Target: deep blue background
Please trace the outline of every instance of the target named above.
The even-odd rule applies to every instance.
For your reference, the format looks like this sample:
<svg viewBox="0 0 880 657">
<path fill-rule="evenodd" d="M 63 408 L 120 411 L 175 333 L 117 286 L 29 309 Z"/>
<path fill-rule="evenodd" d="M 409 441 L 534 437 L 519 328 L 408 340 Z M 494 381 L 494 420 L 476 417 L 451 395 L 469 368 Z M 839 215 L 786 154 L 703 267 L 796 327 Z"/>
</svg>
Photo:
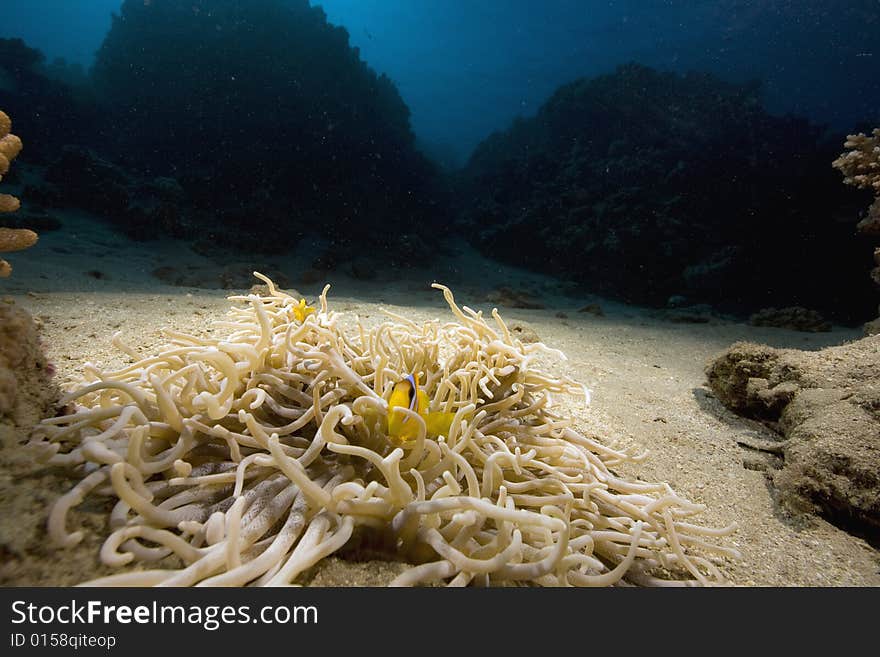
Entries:
<svg viewBox="0 0 880 657">
<path fill-rule="evenodd" d="M 365 61 L 394 80 L 412 111 L 412 124 L 425 149 L 448 164 L 460 164 L 477 142 L 494 130 L 504 128 L 515 115 L 531 115 L 557 86 L 579 76 L 606 72 L 624 61 L 633 60 L 665 70 L 706 69 L 734 81 L 757 77 L 764 81 L 766 103 L 773 112 L 793 111 L 842 130 L 853 130 L 858 122 L 880 121 L 880 0 L 319 0 L 332 22 L 346 26 Z M 59 55 L 88 67 L 121 0 L 5 0 L 0 36 L 18 36 L 44 51 L 50 60 Z"/>
</svg>

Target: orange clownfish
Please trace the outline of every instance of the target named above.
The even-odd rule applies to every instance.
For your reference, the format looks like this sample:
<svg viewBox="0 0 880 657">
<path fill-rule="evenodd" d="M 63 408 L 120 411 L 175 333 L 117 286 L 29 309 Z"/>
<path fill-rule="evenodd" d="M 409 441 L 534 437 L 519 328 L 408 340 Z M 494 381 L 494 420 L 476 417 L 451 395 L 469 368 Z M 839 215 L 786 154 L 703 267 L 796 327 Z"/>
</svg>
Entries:
<svg viewBox="0 0 880 657">
<path fill-rule="evenodd" d="M 313 314 L 317 311 L 314 307 L 307 305 L 305 299 L 301 299 L 298 304 L 293 307 L 293 312 L 296 319 L 300 322 L 304 322 L 309 315 Z"/>
<path fill-rule="evenodd" d="M 401 407 L 407 408 L 422 417 L 425 422 L 427 437 L 448 436 L 455 414 L 446 412 L 428 412 L 429 400 L 427 395 L 419 386 L 416 378 L 412 373 L 394 385 L 389 401 L 388 420 L 388 431 L 390 436 L 400 442 L 404 442 L 415 439 L 418 433 L 418 425 L 414 420 L 405 414 L 394 409 Z"/>
</svg>

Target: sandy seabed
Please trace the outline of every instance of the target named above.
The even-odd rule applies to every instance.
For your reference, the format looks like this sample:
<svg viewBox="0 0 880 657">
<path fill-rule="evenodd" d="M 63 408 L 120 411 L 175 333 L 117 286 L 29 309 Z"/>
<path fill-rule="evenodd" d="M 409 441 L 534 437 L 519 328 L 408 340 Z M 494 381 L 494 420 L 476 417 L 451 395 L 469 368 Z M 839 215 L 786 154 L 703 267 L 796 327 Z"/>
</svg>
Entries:
<svg viewBox="0 0 880 657">
<path fill-rule="evenodd" d="M 724 569 L 733 585 L 880 586 L 880 552 L 861 540 L 816 517 L 792 516 L 779 506 L 763 472 L 744 466 L 754 462 L 755 451 L 740 444 L 777 439 L 768 429 L 729 413 L 707 390 L 703 370 L 705 361 L 735 341 L 744 339 L 776 346 L 814 349 L 856 337 L 848 329 L 822 334 L 806 334 L 734 323 L 673 324 L 636 309 L 616 305 L 601 318 L 564 307 L 541 310 L 501 309 L 506 320 L 523 322 L 548 345 L 563 350 L 568 361 L 547 361 L 545 367 L 585 383 L 594 393 L 589 409 L 574 399 L 562 402 L 578 422 L 578 429 L 611 442 L 639 445 L 650 453 L 645 461 L 619 468 L 624 476 L 668 482 L 682 496 L 708 506 L 701 521 L 714 527 L 736 522 L 740 529 L 724 543 L 741 550 L 742 560 L 727 562 Z M 43 337 L 60 385 L 75 378 L 85 362 L 119 365 L 124 357 L 110 346 L 111 335 L 121 330 L 125 340 L 146 355 L 164 342 L 159 330 L 163 325 L 200 335 L 230 307 L 223 292 L 189 292 L 166 288 L 168 293 L 116 292 L 33 293 L 16 299 L 42 323 Z M 97 560 L 108 508 L 100 498 L 89 498 L 71 517 L 71 524 L 83 524 L 88 537 L 74 549 L 55 549 L 48 545 L 44 528 L 49 504 L 74 483 L 59 471 L 35 468 L 18 453 L 15 445 L 26 437 L 6 427 L 0 467 L 0 577 L 5 585 L 68 585 L 110 572 Z M 331 557 L 309 574 L 308 582 L 317 585 L 382 585 L 401 571 L 402 564 L 346 561 Z M 422 296 L 413 295 L 412 305 L 367 302 L 330 295 L 331 307 L 349 317 L 381 318 L 383 307 L 421 322 L 446 315 L 440 306 L 426 307 Z M 470 303 L 477 307 L 491 307 L 485 303 Z"/>
<path fill-rule="evenodd" d="M 589 408 L 578 399 L 560 399 L 564 411 L 577 419 L 577 429 L 613 444 L 634 445 L 649 452 L 646 460 L 617 468 L 623 477 L 667 482 L 683 497 L 707 505 L 700 524 L 721 527 L 736 522 L 740 529 L 722 543 L 740 550 L 743 559 L 726 562 L 723 569 L 732 584 L 751 586 L 880 586 L 880 550 L 815 516 L 792 516 L 779 505 L 763 471 L 763 454 L 743 445 L 779 440 L 768 428 L 730 413 L 709 393 L 704 373 L 705 362 L 739 339 L 798 349 L 815 349 L 859 338 L 857 330 L 837 328 L 829 333 L 801 333 L 716 319 L 704 324 L 674 323 L 654 312 L 573 293 L 554 282 L 488 261 L 464 250 L 440 272 L 408 275 L 408 280 L 344 281 L 329 291 L 330 308 L 352 323 L 356 314 L 367 324 L 384 320 L 384 308 L 418 321 L 451 318 L 439 292 L 428 288 L 432 279 L 450 285 L 460 303 L 489 312 L 485 291 L 505 285 L 529 291 L 544 303 L 545 310 L 499 308 L 504 319 L 533 329 L 545 344 L 563 351 L 569 360 L 545 359 L 540 368 L 584 382 L 594 393 Z M 146 356 L 165 342 L 160 330 L 163 326 L 200 335 L 229 310 L 226 295 L 243 291 L 212 291 L 165 286 L 150 275 L 155 268 L 174 262 L 209 270 L 218 267 L 180 244 L 133 243 L 87 216 L 64 215 L 64 230 L 44 234 L 37 246 L 14 259 L 15 272 L 0 290 L 31 312 L 42 327 L 42 337 L 60 385 L 76 380 L 86 361 L 111 368 L 127 361 L 111 344 L 112 335 L 120 330 L 124 341 Z M 45 526 L 50 504 L 77 482 L 62 471 L 34 466 L 19 446 L 28 436 L 0 422 L 0 585 L 69 585 L 112 573 L 97 558 L 112 503 L 93 495 L 69 515 L 68 528 L 85 530 L 85 539 L 73 549 L 57 549 L 49 544 Z M 309 572 L 303 583 L 324 586 L 388 584 L 406 565 L 374 561 L 352 562 L 331 556 Z M 303 255 L 284 261 L 293 278 L 309 264 L 308 244 Z M 600 303 L 605 316 L 576 312 L 589 303 Z M 318 283 L 297 288 L 312 300 L 321 289 Z"/>
</svg>

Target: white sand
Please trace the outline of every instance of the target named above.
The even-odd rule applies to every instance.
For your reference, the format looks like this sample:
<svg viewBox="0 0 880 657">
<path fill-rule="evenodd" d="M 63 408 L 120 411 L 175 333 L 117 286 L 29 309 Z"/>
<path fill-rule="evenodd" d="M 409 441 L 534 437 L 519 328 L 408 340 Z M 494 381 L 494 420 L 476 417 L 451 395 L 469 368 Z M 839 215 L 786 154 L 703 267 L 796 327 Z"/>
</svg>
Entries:
<svg viewBox="0 0 880 657">
<path fill-rule="evenodd" d="M 676 324 L 656 318 L 646 311 L 602 301 L 605 318 L 575 311 L 595 298 L 566 296 L 547 280 L 467 257 L 442 269 L 461 303 L 489 310 L 492 305 L 472 296 L 478 287 L 490 288 L 503 281 L 520 288 L 527 284 L 545 297 L 546 310 L 500 309 L 505 320 L 526 322 L 547 345 L 561 349 L 570 360 L 546 365 L 587 384 L 594 392 L 589 409 L 574 400 L 567 406 L 585 432 L 595 433 L 606 441 L 635 443 L 651 452 L 643 463 L 622 468 L 625 476 L 668 481 L 681 495 L 709 506 L 701 521 L 718 527 L 736 521 L 740 529 L 728 542 L 743 553 L 742 561 L 728 563 L 724 570 L 735 585 L 880 586 L 880 551 L 816 517 L 791 517 L 776 504 L 763 472 L 743 468 L 743 461 L 755 460 L 756 452 L 738 445 L 738 440 L 775 439 L 767 429 L 727 412 L 707 391 L 703 370 L 705 361 L 736 340 L 763 342 L 773 346 L 812 349 L 856 338 L 859 333 L 845 328 L 822 334 L 807 334 L 719 321 L 708 324 Z M 87 360 L 109 366 L 120 358 L 109 345 L 113 332 L 122 331 L 125 341 L 146 354 L 161 343 L 160 326 L 199 333 L 227 310 L 226 292 L 163 287 L 148 275 L 152 268 L 173 257 L 207 264 L 178 244 L 171 256 L 149 244 L 130 244 L 100 226 L 86 226 L 73 241 L 67 231 L 44 235 L 37 249 L 14 256 L 15 274 L 0 292 L 9 292 L 42 323 L 45 343 L 61 384 L 72 379 Z M 14 442 L 26 437 L 6 434 L 0 468 L 0 581 L 9 584 L 70 584 L 107 572 L 97 561 L 108 506 L 99 500 L 88 501 L 70 520 L 86 526 L 88 538 L 74 550 L 55 550 L 47 545 L 43 528 L 49 503 L 73 484 L 58 473 L 35 469 L 16 458 Z M 427 290 L 433 276 L 424 271 L 424 284 L 404 281 L 357 282 L 338 277 L 345 296 L 330 291 L 331 307 L 347 315 L 378 316 L 383 307 L 417 320 L 446 316 L 439 293 Z M 371 563 L 354 565 L 331 558 L 313 576 L 315 585 L 381 584 L 390 580 L 400 566 Z M 108 277 L 99 281 L 82 273 L 99 267 Z M 312 297 L 319 286 L 297 286 Z M 67 255 L 51 251 L 52 247 L 68 249 Z"/>
</svg>

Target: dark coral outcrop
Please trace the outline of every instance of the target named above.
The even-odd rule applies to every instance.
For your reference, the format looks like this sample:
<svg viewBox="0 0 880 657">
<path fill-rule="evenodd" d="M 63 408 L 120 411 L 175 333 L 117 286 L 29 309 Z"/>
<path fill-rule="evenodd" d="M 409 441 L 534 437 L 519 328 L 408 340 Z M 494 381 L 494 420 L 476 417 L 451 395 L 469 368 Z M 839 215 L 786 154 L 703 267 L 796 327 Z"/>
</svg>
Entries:
<svg viewBox="0 0 880 657">
<path fill-rule="evenodd" d="M 275 251 L 294 244 L 309 230 L 333 238 L 340 260 L 355 258 L 368 243 L 376 251 L 399 248 L 395 241 L 411 225 L 430 232 L 439 230 L 440 205 L 433 166 L 416 150 L 408 109 L 391 80 L 368 67 L 349 43 L 347 30 L 328 23 L 323 10 L 304 1 L 254 0 L 244 3 L 232 0 L 126 0 L 99 50 L 93 72 L 95 86 L 112 117 L 103 134 L 103 146 L 116 162 L 180 181 L 193 205 L 192 218 L 219 234 L 220 240 L 247 248 L 249 232 Z M 392 216 L 404 230 L 388 231 L 385 226 Z"/>
<path fill-rule="evenodd" d="M 848 136 L 844 146 L 848 150 L 831 164 L 844 174 L 844 182 L 854 187 L 872 192 L 874 196 L 873 202 L 869 207 L 866 214 L 856 226 L 857 231 L 875 242 L 880 235 L 880 128 L 875 128 L 870 136 L 863 133 Z M 880 286 L 880 245 L 874 245 L 874 267 L 871 271 L 870 278 L 875 285 Z M 863 329 L 866 335 L 880 334 L 880 316 L 864 324 Z"/>
<path fill-rule="evenodd" d="M 465 169 L 460 195 L 463 230 L 474 235 L 483 252 L 580 282 L 593 291 L 659 306 L 675 295 L 745 313 L 769 306 L 806 306 L 841 321 L 858 321 L 871 311 L 870 286 L 861 275 L 871 254 L 854 236 L 847 205 L 857 207 L 852 192 L 843 191 L 828 165 L 838 147 L 825 139 L 823 129 L 793 116 L 772 116 L 762 108 L 759 85 L 734 85 L 702 73 L 677 75 L 630 63 L 595 79 L 580 79 L 560 87 L 532 118 L 517 120 L 508 130 L 493 134 L 478 146 Z"/>
</svg>

